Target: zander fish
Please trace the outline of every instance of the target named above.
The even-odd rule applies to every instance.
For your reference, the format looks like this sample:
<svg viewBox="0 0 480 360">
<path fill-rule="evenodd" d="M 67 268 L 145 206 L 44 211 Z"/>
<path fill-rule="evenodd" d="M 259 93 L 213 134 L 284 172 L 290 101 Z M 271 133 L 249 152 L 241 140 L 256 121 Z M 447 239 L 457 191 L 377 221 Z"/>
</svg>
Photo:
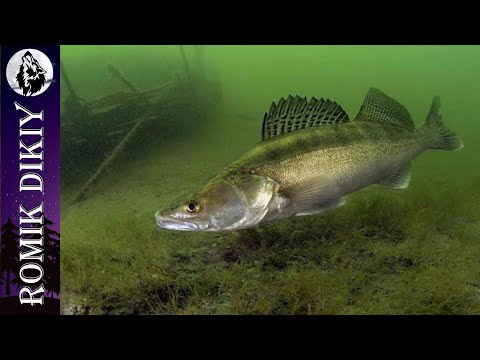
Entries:
<svg viewBox="0 0 480 360">
<path fill-rule="evenodd" d="M 380 184 L 396 189 L 408 188 L 411 171 L 411 160 L 428 149 L 458 150 L 463 147 L 462 140 L 445 126 L 442 120 L 439 97 L 434 97 L 425 125 L 416 129 L 412 118 L 406 108 L 380 90 L 373 88 L 368 92 L 355 120 L 351 121 L 343 109 L 334 101 L 312 98 L 289 97 L 273 104 L 264 118 L 262 129 L 262 141 L 240 159 L 229 166 L 197 192 L 170 209 L 156 212 L 155 216 L 158 225 L 164 229 L 182 230 L 225 231 L 243 229 L 290 217 L 317 214 L 329 209 L 337 208 L 345 203 L 343 196 L 373 184 Z"/>
</svg>

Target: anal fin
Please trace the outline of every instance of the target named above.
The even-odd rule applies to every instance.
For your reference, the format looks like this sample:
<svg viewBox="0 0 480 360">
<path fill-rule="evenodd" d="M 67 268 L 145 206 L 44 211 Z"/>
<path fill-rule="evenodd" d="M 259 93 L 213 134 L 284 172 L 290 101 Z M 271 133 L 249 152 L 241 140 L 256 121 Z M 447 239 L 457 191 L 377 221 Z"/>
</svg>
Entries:
<svg viewBox="0 0 480 360">
<path fill-rule="evenodd" d="M 401 167 L 398 171 L 392 174 L 381 180 L 378 184 L 384 185 L 394 189 L 403 189 L 408 188 L 411 177 L 411 163 L 409 162 Z"/>
</svg>

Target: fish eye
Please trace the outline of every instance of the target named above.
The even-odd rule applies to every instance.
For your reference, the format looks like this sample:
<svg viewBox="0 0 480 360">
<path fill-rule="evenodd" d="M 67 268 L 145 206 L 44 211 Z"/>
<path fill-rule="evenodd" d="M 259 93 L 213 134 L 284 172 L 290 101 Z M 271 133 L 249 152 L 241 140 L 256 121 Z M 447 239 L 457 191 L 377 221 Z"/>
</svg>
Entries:
<svg viewBox="0 0 480 360">
<path fill-rule="evenodd" d="M 184 207 L 184 211 L 188 213 L 193 213 L 198 211 L 199 210 L 199 206 L 197 202 L 192 200 L 193 201 L 188 202 Z"/>
</svg>

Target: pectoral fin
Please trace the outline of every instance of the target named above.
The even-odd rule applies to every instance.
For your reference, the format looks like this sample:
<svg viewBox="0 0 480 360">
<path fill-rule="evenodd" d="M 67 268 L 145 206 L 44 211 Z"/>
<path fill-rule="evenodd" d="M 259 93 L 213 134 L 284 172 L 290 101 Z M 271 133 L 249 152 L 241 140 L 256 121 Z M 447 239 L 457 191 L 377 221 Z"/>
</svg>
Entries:
<svg viewBox="0 0 480 360">
<path fill-rule="evenodd" d="M 326 210 L 342 206 L 346 201 L 338 197 L 337 190 L 336 188 L 329 179 L 319 177 L 308 180 L 284 190 L 282 190 L 283 195 L 290 199 L 294 214 L 297 216 L 316 214 Z"/>
<path fill-rule="evenodd" d="M 320 206 L 311 208 L 309 211 L 300 212 L 295 215 L 296 216 L 302 216 L 318 214 L 328 210 L 337 208 L 343 206 L 346 202 L 347 201 L 343 198 L 336 198 L 338 199 L 333 199 L 324 203 Z"/>
</svg>

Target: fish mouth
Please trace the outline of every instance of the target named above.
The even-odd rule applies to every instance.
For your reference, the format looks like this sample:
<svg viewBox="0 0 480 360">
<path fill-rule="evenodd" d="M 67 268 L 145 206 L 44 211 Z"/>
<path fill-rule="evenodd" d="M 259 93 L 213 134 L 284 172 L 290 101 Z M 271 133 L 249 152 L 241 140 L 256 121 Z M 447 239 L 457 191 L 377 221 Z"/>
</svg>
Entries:
<svg viewBox="0 0 480 360">
<path fill-rule="evenodd" d="M 209 224 L 198 224 L 191 222 L 185 220 L 172 218 L 167 216 L 161 216 L 158 210 L 155 214 L 156 224 L 161 228 L 169 230 L 192 231 L 206 230 Z"/>
</svg>

